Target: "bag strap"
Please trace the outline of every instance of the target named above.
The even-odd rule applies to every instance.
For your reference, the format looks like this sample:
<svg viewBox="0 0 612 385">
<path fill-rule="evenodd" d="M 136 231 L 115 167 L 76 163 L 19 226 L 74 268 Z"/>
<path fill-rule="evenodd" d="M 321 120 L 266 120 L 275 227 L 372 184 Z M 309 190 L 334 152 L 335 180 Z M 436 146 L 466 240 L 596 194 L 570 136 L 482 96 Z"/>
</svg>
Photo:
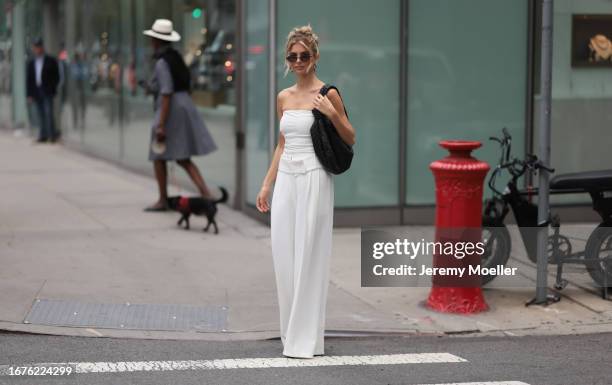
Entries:
<svg viewBox="0 0 612 385">
<path fill-rule="evenodd" d="M 341 95 L 340 92 L 336 86 L 332 84 L 329 84 L 325 83 L 319 91 L 321 95 L 325 96 L 331 89 L 335 89 L 340 97 L 343 104 L 345 115 L 346 113 L 346 115 L 348 119 L 348 114 Z"/>
</svg>

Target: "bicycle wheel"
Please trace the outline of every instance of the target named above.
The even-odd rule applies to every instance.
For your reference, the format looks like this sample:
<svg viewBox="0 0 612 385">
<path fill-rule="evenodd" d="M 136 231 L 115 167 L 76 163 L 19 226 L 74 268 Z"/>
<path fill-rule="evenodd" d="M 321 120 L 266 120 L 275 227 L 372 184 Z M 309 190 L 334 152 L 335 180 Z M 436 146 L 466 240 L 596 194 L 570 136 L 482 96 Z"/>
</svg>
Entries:
<svg viewBox="0 0 612 385">
<path fill-rule="evenodd" d="M 589 274 L 594 281 L 601 287 L 605 285 L 612 288 L 612 223 L 607 222 L 603 222 L 595 229 L 588 239 L 585 248 L 585 265 Z"/>
<path fill-rule="evenodd" d="M 493 223 L 487 217 L 483 218 L 482 239 L 484 246 L 484 252 L 481 259 L 481 266 L 484 268 L 492 268 L 498 265 L 503 265 L 505 266 L 509 258 L 511 249 L 511 240 L 509 232 L 504 224 Z M 493 274 L 481 274 L 482 285 L 485 285 L 494 279 L 497 275 Z"/>
</svg>

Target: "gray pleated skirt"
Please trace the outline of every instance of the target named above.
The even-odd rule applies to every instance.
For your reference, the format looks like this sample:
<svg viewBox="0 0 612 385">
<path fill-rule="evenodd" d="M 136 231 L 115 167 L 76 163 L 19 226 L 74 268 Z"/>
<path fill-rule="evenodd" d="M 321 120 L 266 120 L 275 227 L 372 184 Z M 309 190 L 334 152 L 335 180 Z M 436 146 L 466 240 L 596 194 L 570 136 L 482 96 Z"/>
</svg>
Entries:
<svg viewBox="0 0 612 385">
<path fill-rule="evenodd" d="M 170 103 L 169 112 L 165 127 L 166 129 L 166 149 L 164 153 L 160 154 L 153 153 L 149 144 L 149 160 L 178 160 L 190 158 L 191 156 L 206 155 L 216 150 L 217 146 L 193 102 L 188 92 L 177 92 L 172 94 Z M 160 119 L 160 108 L 156 108 L 155 119 L 151 129 L 150 144 L 155 136 L 155 131 Z"/>
</svg>

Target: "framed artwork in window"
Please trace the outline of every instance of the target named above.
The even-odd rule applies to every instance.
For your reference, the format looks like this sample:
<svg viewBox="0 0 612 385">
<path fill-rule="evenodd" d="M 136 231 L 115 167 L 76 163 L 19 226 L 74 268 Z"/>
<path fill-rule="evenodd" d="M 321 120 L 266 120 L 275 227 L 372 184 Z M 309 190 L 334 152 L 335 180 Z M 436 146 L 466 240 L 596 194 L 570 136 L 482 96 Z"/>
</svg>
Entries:
<svg viewBox="0 0 612 385">
<path fill-rule="evenodd" d="M 575 14 L 572 18 L 572 36 L 571 63 L 572 67 L 612 67 L 612 15 L 604 14 Z"/>
</svg>

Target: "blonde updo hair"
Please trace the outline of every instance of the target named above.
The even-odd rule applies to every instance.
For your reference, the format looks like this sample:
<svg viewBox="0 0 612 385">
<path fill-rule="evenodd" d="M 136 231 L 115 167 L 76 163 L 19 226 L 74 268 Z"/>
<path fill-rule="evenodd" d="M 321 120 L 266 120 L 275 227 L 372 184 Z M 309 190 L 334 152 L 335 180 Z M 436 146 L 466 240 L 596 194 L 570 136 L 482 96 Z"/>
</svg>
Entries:
<svg viewBox="0 0 612 385">
<path fill-rule="evenodd" d="M 285 57 L 289 54 L 289 51 L 294 44 L 298 43 L 304 46 L 309 51 L 312 56 L 312 60 L 307 69 L 308 73 L 313 66 L 316 68 L 315 60 L 319 57 L 319 45 L 318 36 L 313 32 L 312 28 L 309 24 L 305 26 L 295 27 L 288 33 L 285 50 Z M 286 76 L 290 70 L 290 66 L 287 60 L 285 59 L 285 71 L 284 76 Z"/>
</svg>

